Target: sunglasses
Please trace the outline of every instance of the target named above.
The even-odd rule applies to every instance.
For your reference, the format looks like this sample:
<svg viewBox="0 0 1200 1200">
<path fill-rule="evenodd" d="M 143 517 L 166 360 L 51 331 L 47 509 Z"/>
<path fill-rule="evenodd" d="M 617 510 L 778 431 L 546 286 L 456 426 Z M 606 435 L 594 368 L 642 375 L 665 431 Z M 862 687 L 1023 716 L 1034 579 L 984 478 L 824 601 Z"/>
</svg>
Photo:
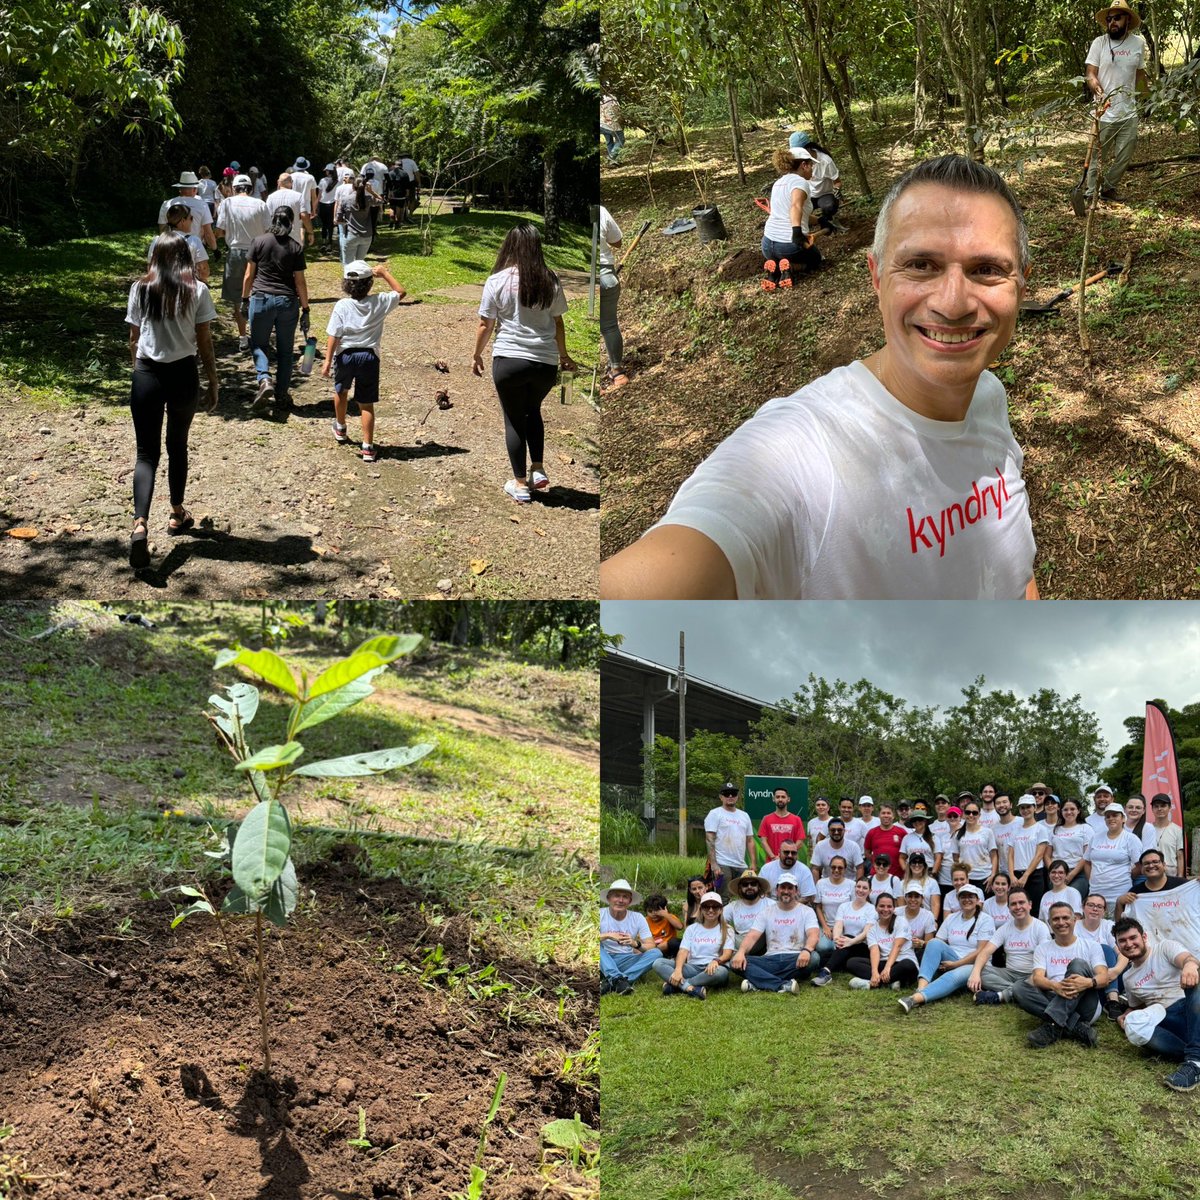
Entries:
<svg viewBox="0 0 1200 1200">
<path fill-rule="evenodd" d="M 1038 789 L 1033 789 L 1031 794 L 1035 795 L 1040 795 L 1044 796 L 1049 794 L 1046 790 Z"/>
<path fill-rule="evenodd" d="M 708 902 L 700 905 L 701 910 L 719 910 L 723 906 L 712 902 Z"/>
<path fill-rule="evenodd" d="M 965 816 L 979 816 L 980 810 L 976 809 L 974 810 L 965 810 L 964 813 Z"/>
</svg>

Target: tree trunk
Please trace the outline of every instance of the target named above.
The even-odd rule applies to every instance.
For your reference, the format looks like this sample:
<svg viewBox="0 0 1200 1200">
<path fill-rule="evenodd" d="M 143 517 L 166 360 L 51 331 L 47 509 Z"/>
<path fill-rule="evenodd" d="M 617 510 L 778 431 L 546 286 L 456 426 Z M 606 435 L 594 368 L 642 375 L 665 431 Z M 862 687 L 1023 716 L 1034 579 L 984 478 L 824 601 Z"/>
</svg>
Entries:
<svg viewBox="0 0 1200 1200">
<path fill-rule="evenodd" d="M 738 172 L 739 182 L 745 186 L 746 180 L 743 158 L 742 136 L 735 84 L 731 73 L 727 78 L 726 87 L 735 160 Z"/>
<path fill-rule="evenodd" d="M 559 220 L 556 157 L 556 146 L 545 145 L 543 149 L 543 177 L 545 241 L 549 244 L 558 244 L 560 240 L 560 227 Z"/>
<path fill-rule="evenodd" d="M 921 0 L 916 0 L 914 15 L 915 62 L 914 77 L 914 118 L 913 125 L 914 141 L 929 129 L 926 107 L 928 94 L 926 84 L 927 60 L 925 20 Z"/>
<path fill-rule="evenodd" d="M 819 87 L 815 96 L 811 95 L 813 89 L 808 75 L 801 63 L 792 33 L 781 3 L 779 9 L 779 19 L 784 32 L 800 92 L 805 98 L 813 118 L 814 140 L 823 145 L 826 141 Z"/>
<path fill-rule="evenodd" d="M 861 158 L 857 136 L 850 110 L 843 98 L 840 89 L 830 73 L 827 65 L 822 57 L 820 61 L 820 68 L 826 87 L 833 102 L 843 128 L 847 144 L 859 183 L 864 196 L 868 201 L 874 198 Z"/>
</svg>

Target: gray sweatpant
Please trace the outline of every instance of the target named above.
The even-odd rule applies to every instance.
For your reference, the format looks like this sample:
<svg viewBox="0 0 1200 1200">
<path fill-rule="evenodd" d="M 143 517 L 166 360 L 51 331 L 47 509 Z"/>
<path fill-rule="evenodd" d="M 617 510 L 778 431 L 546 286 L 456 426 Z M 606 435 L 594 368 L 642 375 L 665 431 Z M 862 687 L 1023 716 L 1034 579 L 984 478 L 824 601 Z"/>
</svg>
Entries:
<svg viewBox="0 0 1200 1200">
<path fill-rule="evenodd" d="M 1114 190 L 1128 168 L 1136 145 L 1138 122 L 1138 116 L 1134 115 L 1123 120 L 1106 123 L 1100 122 L 1100 153 L 1098 157 L 1103 161 L 1104 172 L 1101 181 L 1101 191 Z M 1088 173 L 1085 191 L 1089 199 L 1094 193 L 1099 162 L 1095 156 Z"/>
<path fill-rule="evenodd" d="M 605 266 L 600 269 L 599 279 L 600 295 L 599 324 L 608 359 L 610 372 L 614 375 L 621 373 L 623 362 L 623 341 L 617 318 L 617 311 L 621 288 L 619 279 L 611 267 Z"/>
</svg>

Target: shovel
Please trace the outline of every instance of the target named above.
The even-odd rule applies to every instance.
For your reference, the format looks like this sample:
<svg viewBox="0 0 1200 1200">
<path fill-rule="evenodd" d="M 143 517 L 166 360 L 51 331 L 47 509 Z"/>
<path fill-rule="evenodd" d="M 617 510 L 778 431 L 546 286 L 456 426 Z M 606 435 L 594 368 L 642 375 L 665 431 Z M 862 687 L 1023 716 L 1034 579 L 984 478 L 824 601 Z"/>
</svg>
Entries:
<svg viewBox="0 0 1200 1200">
<path fill-rule="evenodd" d="M 1026 301 L 1021 304 L 1020 313 L 1028 315 L 1044 315 L 1057 311 L 1058 305 L 1076 291 L 1080 285 L 1076 283 L 1060 291 L 1044 302 Z M 1122 263 L 1110 263 L 1107 267 L 1095 273 L 1084 281 L 1085 287 L 1102 279 L 1120 274 L 1124 268 Z"/>
<path fill-rule="evenodd" d="M 1108 101 L 1094 114 L 1083 171 L 1080 180 L 1070 194 L 1070 204 L 1076 216 L 1081 219 L 1086 216 L 1086 204 L 1084 190 L 1092 157 L 1098 142 L 1099 134 L 1099 121 L 1112 101 Z"/>
<path fill-rule="evenodd" d="M 651 221 L 647 219 L 643 221 L 628 248 L 623 255 L 620 263 L 615 266 L 614 273 L 619 273 L 631 256 L 642 238 L 651 225 Z"/>
</svg>

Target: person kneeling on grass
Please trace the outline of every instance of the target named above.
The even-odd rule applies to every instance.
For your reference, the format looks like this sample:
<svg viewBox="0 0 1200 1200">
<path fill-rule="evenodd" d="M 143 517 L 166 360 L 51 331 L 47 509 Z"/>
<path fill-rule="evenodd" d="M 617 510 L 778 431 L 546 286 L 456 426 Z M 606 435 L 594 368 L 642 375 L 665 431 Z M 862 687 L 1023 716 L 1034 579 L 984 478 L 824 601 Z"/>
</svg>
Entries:
<svg viewBox="0 0 1200 1200">
<path fill-rule="evenodd" d="M 338 444 L 348 444 L 346 422 L 349 393 L 352 384 L 360 412 L 362 431 L 361 458 L 368 463 L 377 462 L 377 449 L 374 442 L 374 408 L 379 392 L 379 350 L 385 320 L 407 293 L 390 273 L 385 262 L 373 268 L 363 260 L 354 260 L 343 268 L 345 298 L 335 304 L 327 327 L 328 343 L 322 374 L 328 377 L 333 369 L 335 415 L 331 430 Z M 390 286 L 391 292 L 370 295 L 376 275 Z"/>
<path fill-rule="evenodd" d="M 612 992 L 624 995 L 632 993 L 634 982 L 653 968 L 654 963 L 662 959 L 662 952 L 654 947 L 649 925 L 642 914 L 629 911 L 631 906 L 642 901 L 640 895 L 635 893 L 627 880 L 617 879 L 602 896 L 609 907 L 600 914 L 600 934 L 601 994 Z"/>
<path fill-rule="evenodd" d="M 1131 1009 L 1117 1018 L 1131 1043 L 1168 1058 L 1183 1060 L 1179 1068 L 1163 1081 L 1175 1091 L 1193 1091 L 1200 1083 L 1200 966 L 1195 955 L 1179 942 L 1169 939 L 1154 941 L 1147 937 L 1144 928 L 1134 917 L 1122 917 L 1113 925 L 1117 946 L 1130 964 L 1124 975 L 1126 996 Z"/>
<path fill-rule="evenodd" d="M 788 991 L 799 994 L 799 981 L 810 977 L 821 964 L 816 948 L 820 930 L 812 908 L 799 903 L 796 876 L 782 875 L 776 886 L 776 904 L 760 914 L 729 964 L 731 969 L 745 976 L 742 991 Z M 748 958 L 756 942 L 765 935 L 767 948 L 764 954 Z"/>
<path fill-rule="evenodd" d="M 980 947 L 995 934 L 992 919 L 982 912 L 982 891 L 968 882 L 958 889 L 957 896 L 960 908 L 944 920 L 936 938 L 927 943 L 922 955 L 916 992 L 910 997 L 899 999 L 898 1004 L 905 1013 L 910 1013 L 914 1007 L 936 1001 L 950 995 L 967 985 Z"/>
<path fill-rule="evenodd" d="M 1099 944 L 1076 934 L 1076 918 L 1071 904 L 1060 901 L 1053 903 L 1048 913 L 1052 939 L 1037 946 L 1034 952 L 1034 968 L 1030 979 L 1013 984 L 1013 997 L 1022 1009 L 1041 1018 L 1042 1024 L 1027 1035 L 1028 1045 L 1038 1049 L 1045 1048 L 1063 1038 L 1072 1038 L 1093 1049 L 1099 1039 L 1093 1024 L 1098 1014 L 1104 989 L 1109 979 L 1109 971 Z"/>
<path fill-rule="evenodd" d="M 730 980 L 727 965 L 734 955 L 733 932 L 723 914 L 723 903 L 718 892 L 706 892 L 700 902 L 700 921 L 689 926 L 684 932 L 680 948 L 673 963 L 661 957 L 652 963 L 652 968 L 663 980 L 663 996 L 681 993 L 699 1000 L 705 999 L 707 988 L 723 986 Z"/>
</svg>

